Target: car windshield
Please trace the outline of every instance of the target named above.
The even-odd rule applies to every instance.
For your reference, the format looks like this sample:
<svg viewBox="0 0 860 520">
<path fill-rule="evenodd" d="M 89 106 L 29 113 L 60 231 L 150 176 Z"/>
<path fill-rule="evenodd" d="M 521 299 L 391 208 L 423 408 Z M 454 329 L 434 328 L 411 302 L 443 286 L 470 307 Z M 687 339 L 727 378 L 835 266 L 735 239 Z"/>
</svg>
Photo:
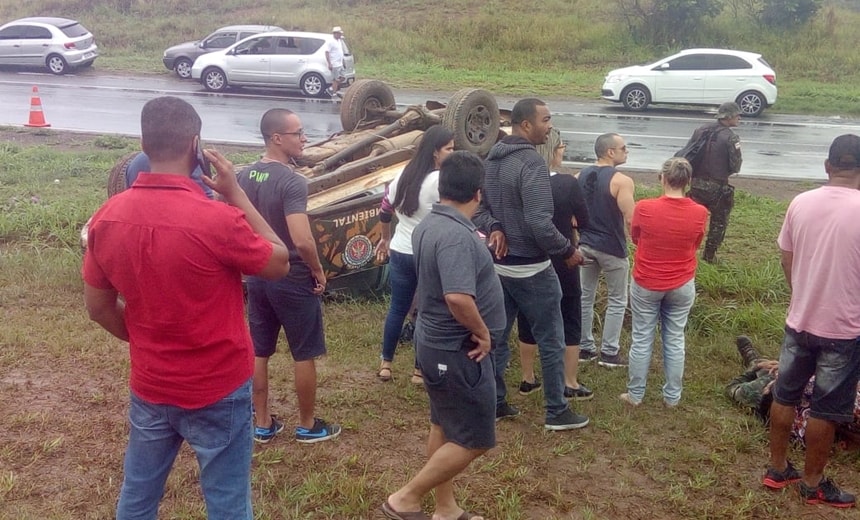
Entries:
<svg viewBox="0 0 860 520">
<path fill-rule="evenodd" d="M 758 60 L 760 63 L 771 69 L 774 69 L 769 64 L 763 57 L 759 57 Z"/>
<path fill-rule="evenodd" d="M 71 38 L 81 37 L 89 34 L 88 30 L 78 23 L 73 24 L 61 27 L 60 28 L 65 35 Z"/>
</svg>

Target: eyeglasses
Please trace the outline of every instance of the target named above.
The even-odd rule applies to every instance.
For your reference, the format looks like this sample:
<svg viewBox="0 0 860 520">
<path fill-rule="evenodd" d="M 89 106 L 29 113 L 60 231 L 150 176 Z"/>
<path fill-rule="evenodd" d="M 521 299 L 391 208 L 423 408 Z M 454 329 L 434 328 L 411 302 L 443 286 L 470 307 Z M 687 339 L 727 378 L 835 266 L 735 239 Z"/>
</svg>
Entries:
<svg viewBox="0 0 860 520">
<path fill-rule="evenodd" d="M 297 136 L 302 137 L 306 136 L 304 129 L 299 129 L 298 131 L 294 132 L 274 132 L 270 135 L 273 137 L 275 135 L 293 135 Z"/>
</svg>

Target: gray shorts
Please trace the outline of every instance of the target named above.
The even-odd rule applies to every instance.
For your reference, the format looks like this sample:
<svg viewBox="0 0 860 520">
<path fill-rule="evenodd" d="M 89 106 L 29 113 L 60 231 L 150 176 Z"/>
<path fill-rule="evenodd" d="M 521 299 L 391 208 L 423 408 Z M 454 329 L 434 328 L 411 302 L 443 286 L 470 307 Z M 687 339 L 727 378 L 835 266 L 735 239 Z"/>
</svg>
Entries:
<svg viewBox="0 0 860 520">
<path fill-rule="evenodd" d="M 431 423 L 441 427 L 447 440 L 467 449 L 489 449 L 495 446 L 495 418 L 496 404 L 494 371 L 491 356 L 487 356 L 479 363 L 467 357 L 467 348 L 456 351 L 442 351 L 425 346 L 419 343 L 416 347 L 417 362 L 422 372 L 425 386 L 430 402 L 430 415 Z"/>
<path fill-rule="evenodd" d="M 343 83 L 346 79 L 344 73 L 345 70 L 343 66 L 333 66 L 331 70 L 332 74 L 333 81 L 339 83 Z"/>
</svg>

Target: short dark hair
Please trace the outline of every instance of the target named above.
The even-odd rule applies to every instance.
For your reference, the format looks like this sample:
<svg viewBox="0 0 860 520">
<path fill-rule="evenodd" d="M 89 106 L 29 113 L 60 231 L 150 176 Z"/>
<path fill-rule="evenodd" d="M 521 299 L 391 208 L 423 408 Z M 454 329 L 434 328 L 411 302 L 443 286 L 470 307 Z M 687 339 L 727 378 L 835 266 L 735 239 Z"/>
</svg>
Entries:
<svg viewBox="0 0 860 520">
<path fill-rule="evenodd" d="M 605 157 L 613 146 L 616 137 L 620 137 L 620 135 L 616 133 L 606 133 L 599 136 L 595 141 L 594 150 L 597 158 Z"/>
<path fill-rule="evenodd" d="M 284 120 L 290 115 L 294 114 L 294 112 L 288 109 L 280 108 L 273 108 L 264 113 L 261 119 L 260 125 L 260 129 L 264 142 L 268 143 L 274 133 L 279 133 L 279 131 L 283 130 Z"/>
<path fill-rule="evenodd" d="M 452 152 L 441 164 L 439 178 L 439 191 L 440 199 L 445 199 L 460 203 L 466 203 L 473 199 L 476 192 L 482 187 L 485 170 L 483 162 L 477 155 L 471 152 L 461 150 Z"/>
<path fill-rule="evenodd" d="M 539 99 L 535 98 L 527 98 L 519 101 L 515 104 L 511 112 L 511 123 L 513 127 L 520 124 L 524 121 L 533 121 L 536 115 L 538 106 L 546 106 L 546 103 Z"/>
<path fill-rule="evenodd" d="M 148 101 L 144 106 L 141 113 L 141 137 L 143 152 L 153 161 L 168 161 L 182 158 L 187 152 L 190 141 L 201 134 L 202 122 L 195 109 L 187 102 L 174 96 L 163 96 Z"/>
<path fill-rule="evenodd" d="M 828 161 L 833 168 L 843 170 L 860 169 L 860 137 L 853 134 L 844 134 L 837 137 L 833 140 L 829 149 Z"/>
</svg>

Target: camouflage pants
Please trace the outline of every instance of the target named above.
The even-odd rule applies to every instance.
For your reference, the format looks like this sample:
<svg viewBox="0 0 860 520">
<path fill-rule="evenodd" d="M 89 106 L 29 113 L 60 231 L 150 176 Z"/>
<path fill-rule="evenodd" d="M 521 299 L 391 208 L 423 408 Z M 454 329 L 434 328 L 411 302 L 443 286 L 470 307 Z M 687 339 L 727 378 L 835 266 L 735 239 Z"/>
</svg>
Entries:
<svg viewBox="0 0 860 520">
<path fill-rule="evenodd" d="M 704 251 L 703 258 L 708 261 L 713 261 L 715 255 L 725 236 L 729 216 L 734 204 L 734 187 L 727 184 L 722 184 L 706 179 L 693 178 L 688 196 L 698 203 L 706 207 L 710 212 L 710 224 Z"/>
<path fill-rule="evenodd" d="M 765 394 L 764 391 L 768 384 L 776 378 L 766 370 L 760 369 L 751 369 L 730 381 L 726 387 L 725 391 L 728 398 L 738 405 L 745 408 L 751 408 L 758 417 L 766 422 L 772 398 L 771 393 Z"/>
</svg>

